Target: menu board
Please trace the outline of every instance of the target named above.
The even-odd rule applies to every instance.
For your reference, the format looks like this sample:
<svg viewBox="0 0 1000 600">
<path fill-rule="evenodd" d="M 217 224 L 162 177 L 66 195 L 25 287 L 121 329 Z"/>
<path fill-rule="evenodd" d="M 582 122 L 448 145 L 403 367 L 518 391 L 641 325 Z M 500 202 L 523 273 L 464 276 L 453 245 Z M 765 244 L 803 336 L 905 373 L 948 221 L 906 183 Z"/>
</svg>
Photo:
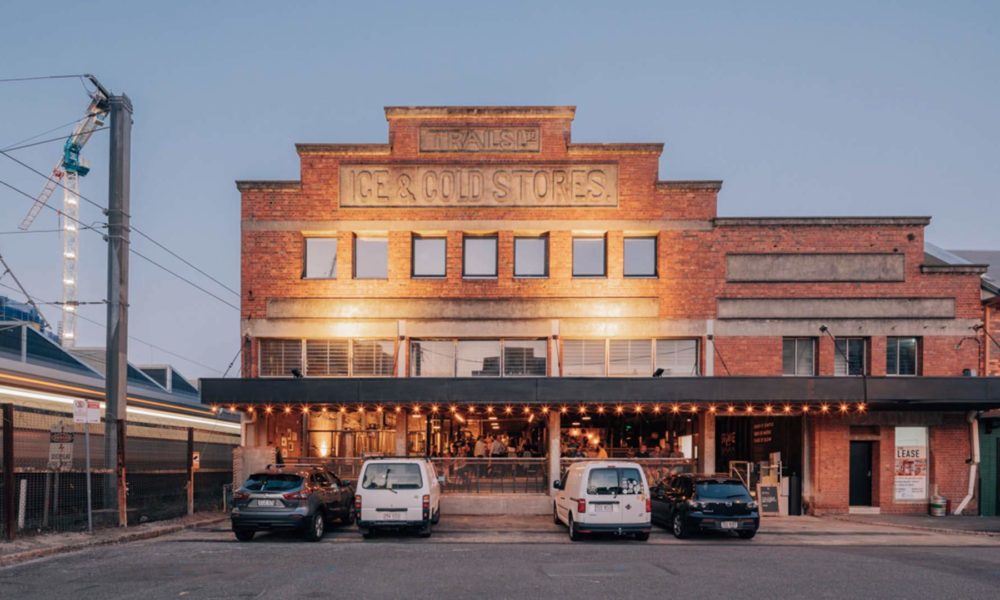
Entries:
<svg viewBox="0 0 1000 600">
<path fill-rule="evenodd" d="M 894 498 L 898 501 L 919 501 L 926 500 L 928 496 L 928 462 L 927 427 L 895 427 L 895 433 Z"/>
<path fill-rule="evenodd" d="M 758 485 L 758 502 L 761 514 L 765 514 L 776 515 L 780 514 L 779 491 L 777 485 Z"/>
</svg>

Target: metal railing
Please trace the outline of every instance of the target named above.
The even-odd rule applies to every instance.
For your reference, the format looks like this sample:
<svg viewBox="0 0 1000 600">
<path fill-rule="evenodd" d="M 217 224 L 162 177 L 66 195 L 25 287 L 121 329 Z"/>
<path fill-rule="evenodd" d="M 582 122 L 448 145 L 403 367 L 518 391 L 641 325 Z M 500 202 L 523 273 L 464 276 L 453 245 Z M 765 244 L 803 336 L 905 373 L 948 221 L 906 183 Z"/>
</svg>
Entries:
<svg viewBox="0 0 1000 600">
<path fill-rule="evenodd" d="M 675 475 L 682 473 L 691 473 L 696 472 L 696 463 L 695 459 L 679 458 L 629 458 L 624 457 L 608 459 L 638 463 L 644 470 L 647 480 L 651 486 L 666 480 Z M 572 463 L 596 460 L 591 458 L 561 458 L 560 463 L 560 474 L 564 473 Z"/>
<path fill-rule="evenodd" d="M 548 458 L 474 458 L 456 457 L 454 458 L 432 458 L 438 474 L 445 476 L 445 484 L 442 489 L 444 494 L 543 494 L 548 492 Z"/>
</svg>

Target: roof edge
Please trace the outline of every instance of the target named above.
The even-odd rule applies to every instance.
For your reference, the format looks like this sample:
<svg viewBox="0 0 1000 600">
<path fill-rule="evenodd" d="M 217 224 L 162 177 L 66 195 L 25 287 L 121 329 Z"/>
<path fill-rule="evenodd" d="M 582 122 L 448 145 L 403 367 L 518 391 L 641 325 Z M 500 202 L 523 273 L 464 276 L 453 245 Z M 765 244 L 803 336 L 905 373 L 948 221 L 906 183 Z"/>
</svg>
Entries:
<svg viewBox="0 0 1000 600">
<path fill-rule="evenodd" d="M 897 216 L 869 217 L 847 216 L 843 217 L 825 216 L 817 216 L 815 217 L 718 217 L 714 218 L 714 224 L 719 227 L 752 226 L 894 226 L 898 227 L 913 226 L 925 227 L 932 221 L 930 216 Z"/>
<path fill-rule="evenodd" d="M 380 143 L 296 143 L 295 147 L 298 154 L 370 154 L 389 154 L 391 145 Z"/>
<path fill-rule="evenodd" d="M 720 191 L 723 184 L 723 180 L 660 180 L 655 183 L 657 188 L 669 190 L 697 190 Z"/>
<path fill-rule="evenodd" d="M 928 274 L 977 274 L 981 275 L 987 272 L 989 266 L 984 264 L 973 264 L 950 265 L 930 265 L 926 264 L 920 265 L 921 273 Z"/>
<path fill-rule="evenodd" d="M 245 191 L 258 189 L 281 190 L 297 190 L 301 189 L 301 181 L 297 180 L 236 180 L 236 186 L 239 191 Z"/>
<path fill-rule="evenodd" d="M 510 105 L 500 106 L 478 105 L 468 105 L 464 106 L 384 106 L 386 120 L 404 119 L 461 118 L 466 119 L 507 117 L 512 118 L 555 119 L 574 119 L 576 107 L 571 105 L 553 106 L 518 106 Z"/>
<path fill-rule="evenodd" d="M 604 153 L 608 152 L 621 153 L 651 153 L 658 154 L 662 153 L 664 147 L 664 143 L 639 143 L 625 142 L 613 143 L 572 143 L 567 146 L 568 151 L 572 153 Z"/>
</svg>

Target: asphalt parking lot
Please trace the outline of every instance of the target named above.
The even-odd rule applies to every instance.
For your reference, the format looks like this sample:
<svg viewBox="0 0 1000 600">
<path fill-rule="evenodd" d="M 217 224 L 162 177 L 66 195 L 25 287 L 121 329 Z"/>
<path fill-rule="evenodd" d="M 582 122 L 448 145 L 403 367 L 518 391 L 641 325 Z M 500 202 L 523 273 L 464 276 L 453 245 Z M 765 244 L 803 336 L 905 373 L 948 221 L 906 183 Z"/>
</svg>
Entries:
<svg viewBox="0 0 1000 600">
<path fill-rule="evenodd" d="M 365 542 L 353 527 L 331 529 L 320 543 L 308 543 L 291 534 L 261 534 L 251 543 L 236 542 L 224 521 L 147 541 L 102 547 L 0 569 L 0 598 L 273 598 L 311 597 L 406 598 L 472 597 L 479 598 L 523 598 L 567 593 L 635 598 L 743 596 L 749 598 L 799 597 L 840 598 L 991 597 L 1000 583 L 1000 537 L 919 531 L 810 517 L 767 520 L 760 534 L 750 542 L 719 534 L 681 541 L 657 527 L 647 543 L 605 536 L 575 543 L 547 518 L 497 518 L 445 517 L 431 539 L 387 533 Z"/>
</svg>

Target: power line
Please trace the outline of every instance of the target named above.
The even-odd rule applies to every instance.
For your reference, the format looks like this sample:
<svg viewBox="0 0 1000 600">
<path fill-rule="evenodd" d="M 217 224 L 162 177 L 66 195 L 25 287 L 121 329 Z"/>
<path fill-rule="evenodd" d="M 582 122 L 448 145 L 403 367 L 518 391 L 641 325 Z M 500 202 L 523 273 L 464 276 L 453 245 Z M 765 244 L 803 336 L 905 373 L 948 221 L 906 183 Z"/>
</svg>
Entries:
<svg viewBox="0 0 1000 600">
<path fill-rule="evenodd" d="M 44 80 L 77 78 L 82 80 L 87 75 L 83 74 L 72 74 L 70 75 L 59 75 L 37 76 L 14 78 L 10 78 L 0 79 L 0 83 L 21 82 Z"/>
<path fill-rule="evenodd" d="M 136 227 L 132 226 L 130 231 L 137 233 L 193 269 L 214 282 L 221 287 L 238 297 L 242 297 L 240 293 L 230 287 L 204 271 L 154 239 Z"/>
<path fill-rule="evenodd" d="M 52 233 L 58 233 L 63 230 L 57 229 L 47 229 L 45 230 L 26 230 L 4 231 L 0 231 L 0 235 L 14 235 L 29 234 Z"/>
<path fill-rule="evenodd" d="M 58 137 L 51 138 L 28 144 L 24 144 L 16 146 L 4 148 L 3 151 L 14 151 L 58 141 L 65 141 L 67 136 L 63 135 Z M 109 126 L 94 128 L 90 133 L 94 133 L 109 129 Z"/>
<path fill-rule="evenodd" d="M 240 308 L 215 294 L 198 285 L 186 278 L 171 270 L 157 262 L 149 258 L 130 247 L 130 252 L 165 271 L 166 272 L 209 295 L 239 312 Z"/>
<path fill-rule="evenodd" d="M 77 219 L 65 214 L 64 212 L 46 203 L 43 206 L 76 223 L 84 229 L 89 229 L 94 231 L 103 236 L 105 235 L 92 226 L 88 225 Z M 0 184 L 28 198 L 34 202 L 36 198 L 7 182 L 1 179 L 0 180 Z"/>
<path fill-rule="evenodd" d="M 3 150 L 7 150 L 14 146 L 30 141 L 42 136 L 77 123 L 78 122 L 96 115 L 94 114 L 88 114 L 80 117 L 37 134 L 17 141 L 10 144 L 6 147 L 2 148 Z"/>
<path fill-rule="evenodd" d="M 99 209 L 106 214 L 106 208 L 100 204 L 84 196 L 73 190 L 69 190 L 66 186 L 56 179 L 34 168 L 22 161 L 12 156 L 6 150 L 0 150 L 1 155 L 51 182 L 65 190 L 69 191 L 75 196 L 80 198 Z"/>
<path fill-rule="evenodd" d="M 145 345 L 192 364 L 200 366 L 209 370 L 215 373 L 221 373 L 218 369 L 174 352 L 157 345 L 131 335 L 129 335 L 129 339 Z M 104 328 L 105 324 L 98 321 L 77 313 L 78 318 L 98 326 Z M 0 286 L 23 294 L 27 297 L 31 298 L 16 288 L 0 282 Z M 57 305 L 62 303 L 35 300 L 32 298 L 37 304 L 52 305 Z M 94 304 L 106 304 L 102 301 L 93 303 Z M 82 304 L 92 304 L 90 303 L 79 303 Z"/>
</svg>

